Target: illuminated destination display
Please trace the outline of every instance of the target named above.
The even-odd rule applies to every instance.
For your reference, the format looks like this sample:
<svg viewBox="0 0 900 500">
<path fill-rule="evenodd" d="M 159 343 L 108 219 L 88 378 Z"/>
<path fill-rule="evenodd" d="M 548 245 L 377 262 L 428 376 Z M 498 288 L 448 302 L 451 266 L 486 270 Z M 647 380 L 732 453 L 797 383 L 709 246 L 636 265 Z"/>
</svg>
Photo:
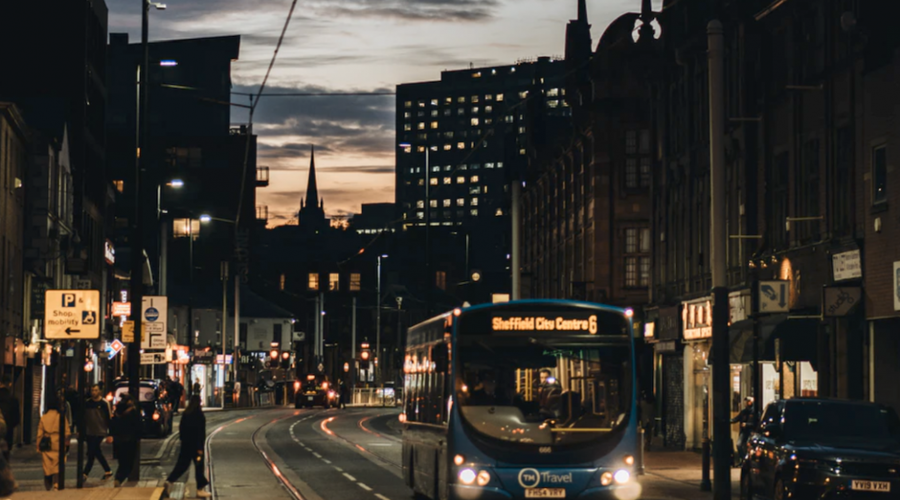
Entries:
<svg viewBox="0 0 900 500">
<path fill-rule="evenodd" d="M 577 318 L 555 315 L 503 316 L 505 317 L 496 316 L 492 318 L 491 327 L 492 331 L 533 331 L 556 332 L 587 332 L 591 334 L 596 334 L 598 330 L 597 315 L 592 314 L 585 317 Z"/>
</svg>

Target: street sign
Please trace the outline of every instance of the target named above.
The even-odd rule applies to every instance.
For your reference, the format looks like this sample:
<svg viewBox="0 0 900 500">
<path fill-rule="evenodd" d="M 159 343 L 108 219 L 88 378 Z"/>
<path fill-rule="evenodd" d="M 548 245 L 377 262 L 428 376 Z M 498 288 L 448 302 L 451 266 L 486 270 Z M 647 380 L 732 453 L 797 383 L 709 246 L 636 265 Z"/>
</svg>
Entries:
<svg viewBox="0 0 900 500">
<path fill-rule="evenodd" d="M 75 281 L 75 288 L 79 290 L 90 290 L 92 285 L 92 284 L 91 280 L 87 279 L 78 279 L 76 280 Z"/>
<path fill-rule="evenodd" d="M 826 287 L 824 291 L 823 308 L 824 316 L 829 317 L 841 317 L 849 315 L 852 310 L 861 302 L 862 296 L 862 292 L 860 287 Z"/>
<path fill-rule="evenodd" d="M 113 359 L 124 347 L 124 345 L 119 339 L 115 339 L 107 345 L 107 350 L 109 359 Z"/>
<path fill-rule="evenodd" d="M 100 330 L 100 292 L 96 290 L 48 290 L 45 294 L 44 338 L 50 340 L 95 339 L 99 338 Z"/>
<path fill-rule="evenodd" d="M 143 349 L 166 349 L 167 331 L 166 325 L 167 319 L 167 297 L 163 296 L 145 296 L 142 301 L 142 340 L 141 345 Z"/>
<path fill-rule="evenodd" d="M 128 321 L 124 321 L 122 325 L 122 341 L 126 343 L 134 342 L 134 322 L 130 320 Z M 146 328 L 142 322 L 142 340 L 145 336 Z"/>
<path fill-rule="evenodd" d="M 166 364 L 166 356 L 165 352 L 155 352 L 151 353 L 141 353 L 141 364 L 143 365 Z"/>
<path fill-rule="evenodd" d="M 788 312 L 790 308 L 789 299 L 790 283 L 786 280 L 774 280 L 770 281 L 760 281 L 758 290 L 759 302 L 759 313 L 779 313 Z"/>
</svg>

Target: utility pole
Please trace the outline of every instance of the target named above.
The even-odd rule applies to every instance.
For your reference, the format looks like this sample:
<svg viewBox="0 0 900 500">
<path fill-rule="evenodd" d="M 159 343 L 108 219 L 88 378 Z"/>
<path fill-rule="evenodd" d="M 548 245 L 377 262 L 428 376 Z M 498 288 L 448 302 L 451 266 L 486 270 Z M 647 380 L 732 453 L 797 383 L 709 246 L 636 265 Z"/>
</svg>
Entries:
<svg viewBox="0 0 900 500">
<path fill-rule="evenodd" d="M 728 327 L 729 313 L 725 250 L 727 239 L 725 219 L 725 185 L 724 112 L 724 47 L 722 22 L 713 19 L 707 26 L 708 45 L 710 136 L 711 222 L 710 253 L 713 289 L 712 336 L 712 353 L 714 361 L 712 368 L 713 422 L 713 436 L 716 447 L 713 451 L 714 473 L 713 496 L 715 500 L 731 499 L 731 442 L 729 416 L 730 399 L 729 394 L 730 357 Z"/>
<path fill-rule="evenodd" d="M 376 384 L 381 382 L 381 366 L 380 359 L 381 351 L 380 347 L 381 333 L 381 263 L 382 257 L 380 254 L 377 258 L 377 283 L 376 292 L 377 296 L 376 307 L 376 351 L 374 359 L 375 367 L 375 380 Z M 427 191 L 427 183 L 426 181 L 426 193 Z M 427 233 L 427 225 L 426 227 L 426 235 Z M 427 205 L 425 210 L 428 210 Z"/>
<path fill-rule="evenodd" d="M 511 188 L 511 222 L 512 226 L 511 233 L 512 246 L 511 259 L 511 270 L 512 274 L 511 283 L 511 300 L 519 300 L 521 291 L 521 271 L 520 267 L 521 257 L 521 238 L 520 234 L 521 226 L 521 212 L 520 207 L 522 186 L 520 181 L 517 177 L 513 182 Z"/>
<path fill-rule="evenodd" d="M 356 369 L 357 371 L 356 350 L 356 316 L 357 300 L 356 296 L 352 296 L 351 330 L 351 371 L 351 390 L 355 388 L 355 385 L 357 376 Z"/>
<path fill-rule="evenodd" d="M 224 365 L 225 360 L 227 360 L 227 288 L 229 277 L 229 266 L 227 261 L 222 261 L 221 263 L 222 299 L 222 310 L 221 331 L 221 335 L 220 344 L 222 349 L 223 359 L 223 371 L 227 368 Z M 223 407 L 228 395 L 223 394 Z M 232 373 L 232 375 L 232 383 L 237 382 Z M 232 359 L 234 361 L 234 355 Z"/>
</svg>

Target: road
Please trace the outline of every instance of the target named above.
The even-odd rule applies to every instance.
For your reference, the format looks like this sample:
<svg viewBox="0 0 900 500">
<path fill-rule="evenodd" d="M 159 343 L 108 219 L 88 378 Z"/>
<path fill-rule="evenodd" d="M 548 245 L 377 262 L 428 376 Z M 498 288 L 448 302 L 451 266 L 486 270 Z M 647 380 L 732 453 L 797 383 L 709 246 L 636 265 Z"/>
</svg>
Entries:
<svg viewBox="0 0 900 500">
<path fill-rule="evenodd" d="M 214 499 L 338 500 L 353 499 L 407 500 L 413 497 L 402 481 L 400 466 L 401 453 L 398 411 L 390 409 L 300 410 L 279 409 L 235 412 L 220 415 L 208 425 L 208 451 L 211 461 Z M 642 491 L 640 498 L 648 500 L 712 498 L 709 493 L 700 492 L 697 481 L 676 466 L 660 466 L 658 470 L 651 470 L 639 479 Z M 173 499 L 192 497 L 196 491 L 192 476 L 186 483 L 178 483 L 172 494 Z M 162 465 L 166 465 L 175 458 L 174 448 Z"/>
</svg>

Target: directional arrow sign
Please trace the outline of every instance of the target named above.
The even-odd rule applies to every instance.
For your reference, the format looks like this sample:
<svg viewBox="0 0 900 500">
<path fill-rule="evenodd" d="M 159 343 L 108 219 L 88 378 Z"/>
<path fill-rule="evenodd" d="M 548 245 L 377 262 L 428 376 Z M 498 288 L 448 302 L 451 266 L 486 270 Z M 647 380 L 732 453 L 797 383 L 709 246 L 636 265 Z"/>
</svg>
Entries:
<svg viewBox="0 0 900 500">
<path fill-rule="evenodd" d="M 99 290 L 49 290 L 45 291 L 44 339 L 53 340 L 98 339 L 100 332 L 100 311 L 101 303 Z"/>
<path fill-rule="evenodd" d="M 759 301 L 759 313 L 779 313 L 788 312 L 790 308 L 789 303 L 790 282 L 786 280 L 774 280 L 772 281 L 760 281 L 758 293 Z"/>
</svg>

